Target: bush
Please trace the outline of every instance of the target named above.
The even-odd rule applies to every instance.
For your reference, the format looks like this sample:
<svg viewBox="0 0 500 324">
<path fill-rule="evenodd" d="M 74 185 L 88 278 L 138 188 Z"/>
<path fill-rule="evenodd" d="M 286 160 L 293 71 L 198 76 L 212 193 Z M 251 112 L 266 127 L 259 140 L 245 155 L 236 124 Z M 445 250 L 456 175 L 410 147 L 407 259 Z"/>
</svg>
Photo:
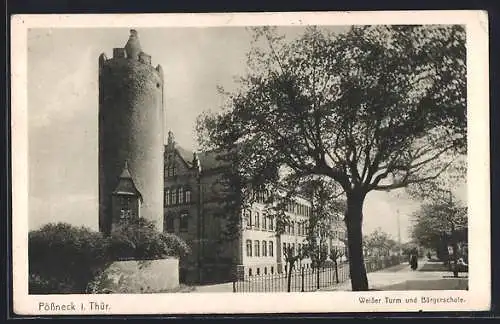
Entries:
<svg viewBox="0 0 500 324">
<path fill-rule="evenodd" d="M 111 253 L 119 260 L 151 260 L 164 258 L 168 256 L 173 256 L 182 257 L 189 253 L 189 248 L 185 242 L 176 235 L 158 232 L 153 223 L 143 218 L 133 219 L 126 223 L 116 228 L 111 235 L 110 239 Z"/>
<path fill-rule="evenodd" d="M 45 225 L 41 229 L 29 232 L 29 243 L 28 247 L 29 259 L 30 284 L 29 289 L 30 293 L 35 294 L 62 293 L 84 293 L 88 282 L 112 261 L 108 252 L 108 241 L 102 234 L 83 227 L 76 227 L 63 223 Z"/>
<path fill-rule="evenodd" d="M 129 224 L 120 226 L 108 237 L 83 227 L 75 227 L 65 223 L 50 224 L 29 233 L 29 294 L 74 293 L 86 293 L 88 285 L 104 271 L 115 260 L 147 260 L 160 259 L 171 256 L 183 257 L 189 253 L 189 249 L 186 243 L 177 236 L 158 232 L 150 221 L 143 219 L 131 220 Z"/>
</svg>

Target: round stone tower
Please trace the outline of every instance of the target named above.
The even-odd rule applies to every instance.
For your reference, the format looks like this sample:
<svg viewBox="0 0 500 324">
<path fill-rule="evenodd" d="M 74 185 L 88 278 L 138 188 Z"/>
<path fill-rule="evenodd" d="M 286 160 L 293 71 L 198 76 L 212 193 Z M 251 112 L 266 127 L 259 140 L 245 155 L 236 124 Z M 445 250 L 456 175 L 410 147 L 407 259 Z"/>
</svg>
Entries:
<svg viewBox="0 0 500 324">
<path fill-rule="evenodd" d="M 113 58 L 108 59 L 104 53 L 99 56 L 99 218 L 99 227 L 102 232 L 110 233 L 113 221 L 112 210 L 117 208 L 112 205 L 112 195 L 119 182 L 121 173 L 126 163 L 133 181 L 143 200 L 139 212 L 141 217 L 154 221 L 159 230 L 163 231 L 163 154 L 164 150 L 163 139 L 163 72 L 159 64 L 156 68 L 151 65 L 151 57 L 142 51 L 137 32 L 131 29 L 129 38 L 124 48 L 113 48 Z"/>
</svg>

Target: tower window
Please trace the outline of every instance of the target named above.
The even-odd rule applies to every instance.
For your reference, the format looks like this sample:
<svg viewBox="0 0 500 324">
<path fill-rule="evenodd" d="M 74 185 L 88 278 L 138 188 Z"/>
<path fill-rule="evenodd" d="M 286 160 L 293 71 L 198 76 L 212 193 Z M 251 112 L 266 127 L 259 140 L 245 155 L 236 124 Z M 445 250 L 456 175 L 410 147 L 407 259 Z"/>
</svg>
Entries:
<svg viewBox="0 0 500 324">
<path fill-rule="evenodd" d="M 124 220 L 123 221 L 127 220 L 131 218 L 131 214 L 132 214 L 130 209 L 126 208 L 127 209 L 121 209 L 120 212 L 120 220 Z"/>
</svg>

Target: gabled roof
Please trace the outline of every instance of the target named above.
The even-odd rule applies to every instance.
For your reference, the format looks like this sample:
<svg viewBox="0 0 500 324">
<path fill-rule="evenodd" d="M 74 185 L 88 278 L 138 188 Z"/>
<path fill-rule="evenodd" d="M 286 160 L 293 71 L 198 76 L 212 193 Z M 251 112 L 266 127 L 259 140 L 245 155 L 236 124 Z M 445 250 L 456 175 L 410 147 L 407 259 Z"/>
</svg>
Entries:
<svg viewBox="0 0 500 324">
<path fill-rule="evenodd" d="M 211 151 L 197 152 L 197 156 L 200 162 L 201 168 L 203 170 L 209 170 L 218 168 L 230 164 L 226 161 L 222 160 L 218 157 L 221 155 L 217 151 L 213 150 Z M 194 152 L 186 149 L 176 144 L 175 149 L 183 160 L 190 168 L 193 167 L 193 160 Z"/>
</svg>

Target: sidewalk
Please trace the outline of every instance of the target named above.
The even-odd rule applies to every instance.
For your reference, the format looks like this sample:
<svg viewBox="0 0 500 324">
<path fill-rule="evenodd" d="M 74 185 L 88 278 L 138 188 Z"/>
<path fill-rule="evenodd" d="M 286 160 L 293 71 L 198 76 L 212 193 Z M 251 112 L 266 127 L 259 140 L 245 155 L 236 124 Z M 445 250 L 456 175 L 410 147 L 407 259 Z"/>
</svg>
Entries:
<svg viewBox="0 0 500 324">
<path fill-rule="evenodd" d="M 459 290 L 466 290 L 468 287 L 468 278 L 461 274 L 461 278 L 452 278 L 451 272 L 438 272 L 412 271 L 407 263 L 402 264 L 367 274 L 369 287 L 370 290 Z M 334 286 L 321 289 L 321 291 L 351 291 L 351 283 L 349 279 L 348 281 Z M 427 262 L 423 260 L 419 260 L 419 269 L 424 266 Z"/>
</svg>

